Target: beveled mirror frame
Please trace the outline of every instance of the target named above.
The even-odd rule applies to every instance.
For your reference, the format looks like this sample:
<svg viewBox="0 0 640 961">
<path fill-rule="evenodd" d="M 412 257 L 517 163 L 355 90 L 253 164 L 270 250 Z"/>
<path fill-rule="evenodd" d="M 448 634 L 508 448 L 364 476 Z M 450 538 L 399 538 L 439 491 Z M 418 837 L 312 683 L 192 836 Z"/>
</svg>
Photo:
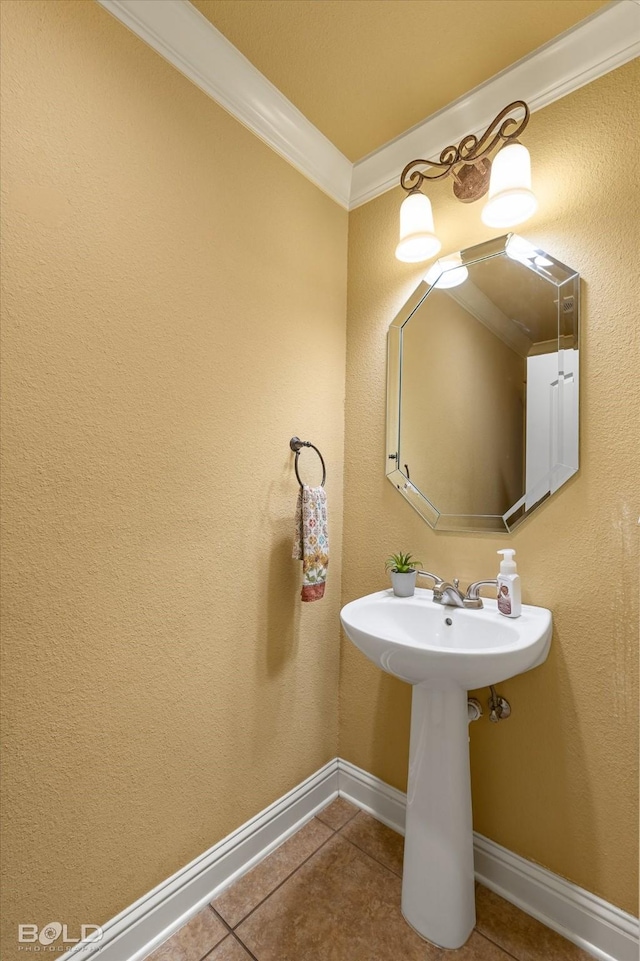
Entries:
<svg viewBox="0 0 640 961">
<path fill-rule="evenodd" d="M 579 391 L 578 369 L 579 357 L 579 274 L 550 255 L 514 234 L 508 235 L 462 250 L 460 254 L 462 264 L 467 267 L 490 258 L 507 256 L 520 262 L 524 270 L 532 270 L 557 290 L 558 318 L 557 334 L 558 382 L 560 392 L 566 380 L 571 380 L 576 402 L 567 406 L 562 420 L 562 392 L 556 408 L 556 421 L 549 426 L 551 450 L 550 469 L 542 482 L 523 494 L 504 514 L 462 514 L 444 513 L 415 485 L 401 468 L 404 463 L 401 446 L 403 330 L 438 284 L 441 274 L 430 284 L 423 279 L 392 321 L 388 332 L 386 457 L 385 472 L 389 480 L 421 517 L 434 529 L 448 531 L 487 532 L 495 533 L 512 531 L 578 471 Z M 574 438 L 571 443 L 562 443 L 562 431 Z M 566 304 L 573 304 L 571 311 L 566 311 Z"/>
</svg>

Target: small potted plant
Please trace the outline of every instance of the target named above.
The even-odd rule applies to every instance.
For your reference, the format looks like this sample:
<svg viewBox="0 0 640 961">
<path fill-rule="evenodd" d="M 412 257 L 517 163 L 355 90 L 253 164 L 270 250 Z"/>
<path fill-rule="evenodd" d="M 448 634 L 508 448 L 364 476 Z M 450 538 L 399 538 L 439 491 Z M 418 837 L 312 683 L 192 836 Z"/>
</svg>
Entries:
<svg viewBox="0 0 640 961">
<path fill-rule="evenodd" d="M 399 553 L 390 555 L 387 559 L 385 565 L 386 569 L 390 572 L 394 594 L 401 597 L 408 597 L 413 595 L 415 591 L 415 587 L 417 570 L 423 562 L 413 559 L 411 553 Z"/>
</svg>

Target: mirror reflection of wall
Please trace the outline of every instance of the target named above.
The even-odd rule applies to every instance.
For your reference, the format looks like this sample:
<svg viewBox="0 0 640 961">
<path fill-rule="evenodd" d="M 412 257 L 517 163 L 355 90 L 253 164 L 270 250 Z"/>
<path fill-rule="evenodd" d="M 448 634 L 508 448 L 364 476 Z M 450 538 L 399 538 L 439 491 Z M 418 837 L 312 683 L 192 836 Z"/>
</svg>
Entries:
<svg viewBox="0 0 640 961">
<path fill-rule="evenodd" d="M 524 494 L 524 462 L 523 458 L 525 366 L 524 359 L 485 326 L 454 298 L 453 292 L 434 290 L 403 331 L 402 407 L 401 438 L 402 463 L 408 463 L 412 482 L 444 513 L 472 514 L 487 513 L 501 515 Z"/>
<path fill-rule="evenodd" d="M 510 530 L 578 469 L 578 274 L 521 239 L 512 235 L 461 252 L 466 269 L 454 287 L 446 281 L 439 287 L 437 269 L 431 268 L 432 287 L 424 282 L 391 325 L 389 341 L 388 438 L 393 465 L 388 477 L 430 524 L 442 529 Z"/>
</svg>

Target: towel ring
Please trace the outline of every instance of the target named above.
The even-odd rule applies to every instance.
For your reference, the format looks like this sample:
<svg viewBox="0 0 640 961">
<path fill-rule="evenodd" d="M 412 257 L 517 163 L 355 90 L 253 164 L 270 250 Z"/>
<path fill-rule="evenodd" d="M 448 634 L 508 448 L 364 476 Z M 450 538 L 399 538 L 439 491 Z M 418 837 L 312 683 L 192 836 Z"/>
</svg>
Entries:
<svg viewBox="0 0 640 961">
<path fill-rule="evenodd" d="M 294 465 L 295 473 L 299 484 L 302 488 L 304 486 L 298 470 L 298 460 L 301 448 L 306 447 L 313 449 L 317 454 L 322 465 L 323 474 L 320 486 L 324 487 L 326 479 L 326 468 L 324 460 L 318 448 L 309 441 L 302 441 L 295 435 L 290 441 L 290 449 L 295 452 L 295 460 Z"/>
</svg>

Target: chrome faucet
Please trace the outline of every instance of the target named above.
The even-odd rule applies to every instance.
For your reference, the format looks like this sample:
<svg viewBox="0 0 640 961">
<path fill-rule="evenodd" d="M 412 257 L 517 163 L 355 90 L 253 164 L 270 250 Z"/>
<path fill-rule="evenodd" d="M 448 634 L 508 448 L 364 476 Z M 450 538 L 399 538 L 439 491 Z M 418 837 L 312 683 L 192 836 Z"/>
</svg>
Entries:
<svg viewBox="0 0 640 961">
<path fill-rule="evenodd" d="M 429 577 L 434 581 L 433 594 L 433 599 L 435 603 L 460 607 L 464 607 L 464 596 L 459 589 L 459 579 L 456 577 L 452 583 L 445 581 L 437 575 L 432 573 L 420 570 L 417 576 Z"/>
<path fill-rule="evenodd" d="M 471 609 L 483 609 L 483 601 L 479 594 L 480 588 L 484 586 L 493 586 L 497 588 L 497 579 L 482 580 L 473 582 L 469 587 L 465 596 L 459 589 L 459 579 L 455 577 L 452 583 L 445 581 L 437 575 L 426 571 L 418 570 L 418 576 L 427 577 L 434 581 L 433 592 L 433 601 L 439 604 Z"/>
</svg>

